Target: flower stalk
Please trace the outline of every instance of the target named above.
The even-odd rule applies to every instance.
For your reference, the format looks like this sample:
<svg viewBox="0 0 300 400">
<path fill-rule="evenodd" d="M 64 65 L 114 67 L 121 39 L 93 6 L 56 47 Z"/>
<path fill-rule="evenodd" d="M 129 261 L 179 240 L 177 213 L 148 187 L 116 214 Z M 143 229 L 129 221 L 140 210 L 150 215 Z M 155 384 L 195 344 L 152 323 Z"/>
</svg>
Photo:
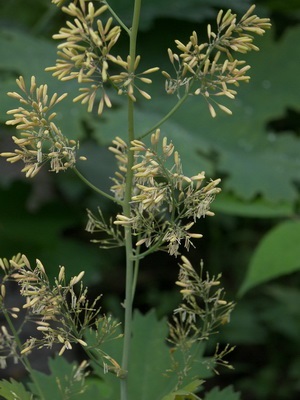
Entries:
<svg viewBox="0 0 300 400">
<path fill-rule="evenodd" d="M 122 369 L 128 372 L 130 353 L 130 346 L 132 331 L 133 283 L 134 279 L 133 241 L 132 240 L 132 229 L 129 225 L 124 227 L 125 232 L 126 266 L 125 300 L 124 339 L 122 361 Z M 141 0 L 136 0 L 134 6 L 132 25 L 130 36 L 130 43 L 129 54 L 130 58 L 129 69 L 129 74 L 134 72 L 134 62 L 136 58 L 136 52 L 137 38 L 141 6 Z M 130 205 L 132 197 L 132 189 L 133 173 L 132 169 L 134 162 L 134 152 L 129 149 L 125 194 L 123 209 L 124 216 L 129 218 L 131 214 L 131 209 Z M 131 96 L 128 96 L 128 143 L 132 142 L 135 138 L 134 113 L 134 102 Z M 126 376 L 121 382 L 121 400 L 128 400 L 128 377 Z"/>
</svg>

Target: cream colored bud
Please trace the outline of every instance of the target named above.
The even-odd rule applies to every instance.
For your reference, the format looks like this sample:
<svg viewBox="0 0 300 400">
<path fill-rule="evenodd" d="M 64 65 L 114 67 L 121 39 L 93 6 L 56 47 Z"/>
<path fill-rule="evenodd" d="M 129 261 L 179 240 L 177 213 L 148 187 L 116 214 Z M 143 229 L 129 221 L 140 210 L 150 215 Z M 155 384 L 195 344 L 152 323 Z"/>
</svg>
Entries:
<svg viewBox="0 0 300 400">
<path fill-rule="evenodd" d="M 58 281 L 61 282 L 65 279 L 65 267 L 63 266 L 61 266 L 58 278 Z"/>
<path fill-rule="evenodd" d="M 144 239 L 140 239 L 136 244 L 137 247 L 143 244 L 147 241 L 147 238 L 142 238 Z"/>
<path fill-rule="evenodd" d="M 78 275 L 72 278 L 70 282 L 70 286 L 74 286 L 76 284 L 81 280 L 85 273 L 85 271 L 81 271 Z"/>
<path fill-rule="evenodd" d="M 183 263 L 183 267 L 184 267 L 188 269 L 193 270 L 192 264 L 190 262 L 185 256 L 181 256 L 181 259 Z"/>
<path fill-rule="evenodd" d="M 60 356 L 64 353 L 66 349 L 65 345 L 64 344 L 58 354 Z"/>
<path fill-rule="evenodd" d="M 37 268 L 41 270 L 45 275 L 45 272 L 46 274 L 45 269 L 43 265 L 39 259 L 36 259 L 36 262 Z"/>
<path fill-rule="evenodd" d="M 20 352 L 21 355 L 27 353 L 31 351 L 32 347 L 30 346 L 29 346 L 25 348 Z"/>
<path fill-rule="evenodd" d="M 49 331 L 50 329 L 50 327 L 48 326 L 38 326 L 36 329 L 39 331 Z"/>
<path fill-rule="evenodd" d="M 77 339 L 77 342 L 83 346 L 86 347 L 87 345 L 88 344 L 84 341 L 80 339 Z"/>
<path fill-rule="evenodd" d="M 180 281 L 176 281 L 175 284 L 182 287 L 188 287 L 189 285 L 190 284 Z"/>
<path fill-rule="evenodd" d="M 198 239 L 203 237 L 203 235 L 202 234 L 194 233 L 189 233 L 189 236 L 192 238 L 198 238 Z"/>
<path fill-rule="evenodd" d="M 218 104 L 218 107 L 223 111 L 229 115 L 232 115 L 232 111 L 228 108 L 220 104 Z"/>
</svg>

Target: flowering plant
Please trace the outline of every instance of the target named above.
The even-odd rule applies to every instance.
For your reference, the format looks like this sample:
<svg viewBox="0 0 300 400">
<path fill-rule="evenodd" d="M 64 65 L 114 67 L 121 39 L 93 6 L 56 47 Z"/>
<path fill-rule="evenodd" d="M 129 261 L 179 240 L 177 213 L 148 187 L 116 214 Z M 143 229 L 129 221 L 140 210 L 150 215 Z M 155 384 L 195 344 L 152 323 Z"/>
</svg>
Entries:
<svg viewBox="0 0 300 400">
<path fill-rule="evenodd" d="M 200 369 L 217 370 L 218 364 L 232 368 L 224 358 L 232 349 L 229 345 L 222 350 L 217 346 L 214 356 L 207 358 L 203 356 L 204 344 L 221 324 L 228 322 L 234 305 L 224 299 L 224 291 L 220 286 L 220 276 L 212 277 L 203 271 L 202 262 L 198 273 L 181 249 L 187 252 L 203 234 L 194 231 L 195 222 L 201 218 L 215 215 L 209 207 L 220 190 L 220 179 L 207 181 L 204 170 L 193 176 L 185 176 L 180 155 L 169 138 L 161 135 L 162 126 L 191 95 L 204 98 L 211 116 L 215 117 L 218 109 L 230 115 L 232 111 L 221 103 L 222 96 L 234 100 L 239 83 L 249 81 L 248 71 L 250 67 L 234 56 L 258 49 L 253 43 L 253 34 L 263 34 L 270 25 L 269 20 L 253 15 L 255 6 L 251 6 L 240 21 L 231 10 L 218 12 L 216 33 L 208 24 L 206 43 L 199 43 L 197 32 L 193 32 L 186 44 L 176 39 L 177 53 L 168 48 L 168 55 L 174 74 L 164 71 L 166 94 L 177 96 L 177 103 L 163 119 L 144 132 L 136 132 L 134 115 L 136 102 L 152 99 L 143 87 L 153 82 L 148 76 L 160 71 L 157 66 L 138 72 L 141 56 L 136 53 L 141 0 L 135 0 L 131 28 L 126 26 L 107 1 L 100 1 L 100 7 L 87 0 L 74 0 L 64 7 L 62 0 L 52 0 L 70 19 L 53 39 L 59 40 L 57 65 L 46 68 L 61 81 L 74 80 L 78 82 L 80 94 L 73 99 L 87 106 L 87 111 L 101 116 L 113 103 L 111 93 L 127 97 L 127 139 L 114 138 L 109 149 L 114 155 L 118 166 L 112 181 L 111 192 L 106 192 L 90 183 L 77 168 L 77 163 L 87 159 L 76 155 L 79 143 L 63 134 L 55 121 L 56 114 L 52 109 L 68 95 L 48 94 L 47 84 L 38 85 L 32 76 L 29 87 L 22 76 L 16 80 L 21 93 L 10 91 L 9 96 L 19 101 L 20 106 L 7 112 L 14 117 L 6 123 L 15 126 L 20 134 L 12 138 L 17 148 L 12 152 L 0 153 L 10 163 L 23 162 L 22 172 L 29 178 L 33 178 L 46 163 L 50 162 L 50 170 L 56 173 L 70 169 L 92 189 L 113 202 L 120 208 L 117 214 L 106 220 L 99 205 L 98 212 L 88 210 L 87 231 L 93 234 L 101 231 L 101 238 L 93 241 L 105 248 L 124 247 L 126 263 L 124 318 L 123 324 L 100 312 L 100 295 L 90 304 L 87 288 L 82 283 L 83 271 L 68 281 L 62 266 L 53 285 L 49 282 L 46 269 L 39 259 L 34 268 L 25 255 L 18 254 L 10 259 L 2 258 L 0 262 L 4 275 L 1 285 L 0 306 L 9 326 L 1 331 L 1 365 L 5 367 L 6 357 L 22 361 L 32 380 L 31 392 L 14 382 L 0 384 L 0 394 L 22 392 L 23 398 L 47 399 L 40 378 L 31 367 L 28 356 L 36 348 L 59 346 L 59 356 L 71 349 L 73 345 L 80 345 L 86 354 L 86 360 L 71 371 L 68 382 L 56 381 L 61 398 L 66 399 L 93 395 L 87 375 L 93 371 L 100 381 L 111 385 L 110 394 L 104 394 L 98 386 L 97 398 L 119 399 L 158 398 L 163 400 L 180 399 L 199 399 L 196 394 L 200 389 L 206 376 Z M 132 360 L 137 349 L 137 322 L 140 317 L 133 318 L 133 306 L 140 264 L 145 257 L 156 251 L 166 251 L 171 256 L 180 257 L 178 281 L 182 300 L 168 324 L 169 332 L 162 339 L 164 354 L 161 359 L 167 367 L 158 371 L 155 380 L 162 382 L 161 387 L 137 390 L 134 385 L 136 371 Z M 20 312 L 19 308 L 6 306 L 6 284 L 11 281 L 17 282 L 24 300 L 23 309 L 27 314 L 17 330 L 12 322 Z M 125 60 L 114 51 L 121 34 L 126 34 L 129 39 L 129 53 Z M 33 336 L 22 343 L 19 336 L 23 326 L 29 322 L 36 324 L 37 337 Z M 116 395 L 115 387 L 120 384 L 120 396 Z M 113 348 L 121 346 L 121 350 L 116 352 Z M 163 343 L 168 340 L 169 348 Z"/>
</svg>

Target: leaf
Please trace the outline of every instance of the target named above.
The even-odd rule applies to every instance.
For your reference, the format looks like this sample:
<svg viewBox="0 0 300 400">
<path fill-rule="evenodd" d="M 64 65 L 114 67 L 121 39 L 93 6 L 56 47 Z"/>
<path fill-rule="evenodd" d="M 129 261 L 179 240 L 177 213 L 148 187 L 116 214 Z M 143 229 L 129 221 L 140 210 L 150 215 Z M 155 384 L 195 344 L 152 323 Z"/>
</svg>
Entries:
<svg viewBox="0 0 300 400">
<path fill-rule="evenodd" d="M 22 383 L 18 382 L 11 378 L 10 381 L 6 380 L 1 380 L 0 383 L 0 395 L 6 400 L 32 400 L 33 398 L 32 394 L 26 391 L 25 387 Z"/>
<path fill-rule="evenodd" d="M 294 215 L 294 208 L 290 202 L 284 202 L 276 203 L 268 201 L 263 198 L 257 198 L 250 201 L 243 200 L 239 198 L 231 193 L 223 192 L 217 196 L 212 205 L 212 211 L 221 212 L 227 214 L 244 217 L 267 218 L 290 217 Z"/>
<path fill-rule="evenodd" d="M 240 400 L 240 393 L 234 392 L 234 390 L 232 386 L 229 386 L 223 389 L 220 389 L 216 387 L 211 390 L 210 392 L 205 395 L 204 400 Z"/>
<path fill-rule="evenodd" d="M 166 338 L 168 334 L 167 325 L 165 319 L 158 321 L 154 309 L 144 316 L 136 310 L 134 315 L 131 362 L 129 372 L 129 389 L 130 397 L 134 400 L 159 400 L 165 395 L 173 390 L 177 384 L 178 377 L 176 373 L 166 373 L 170 368 L 170 350 L 166 343 Z M 204 346 L 197 343 L 191 353 L 196 356 L 187 374 L 183 379 L 182 385 L 189 385 L 185 388 L 179 388 L 189 393 L 196 388 L 196 384 L 200 385 L 200 380 L 194 378 L 205 378 L 212 375 L 203 364 L 204 358 L 203 359 Z M 180 369 L 182 360 L 178 358 L 178 369 Z"/>
<path fill-rule="evenodd" d="M 299 244 L 300 232 L 300 221 L 288 221 L 278 225 L 268 233 L 261 241 L 256 250 L 252 258 L 244 281 L 240 289 L 239 294 L 242 295 L 248 290 L 258 285 L 273 279 L 296 271 L 300 269 L 300 248 Z"/>
<path fill-rule="evenodd" d="M 33 372 L 34 381 L 29 384 L 31 391 L 38 396 L 42 393 L 43 397 L 43 400 L 64 400 L 68 399 L 73 400 L 89 400 L 92 398 L 99 398 L 100 394 L 99 387 L 92 382 L 87 386 L 84 385 L 84 378 L 80 379 L 74 378 L 74 373 L 77 367 L 75 363 L 68 363 L 65 358 L 57 356 L 55 359 L 49 359 L 49 364 L 50 374 L 47 375 L 38 371 Z M 36 380 L 39 386 L 38 388 L 34 383 Z"/>
<path fill-rule="evenodd" d="M 1 50 L 0 69 L 7 74 L 7 78 L 1 85 L 0 119 L 2 119 L 7 110 L 16 108 L 19 104 L 16 100 L 4 95 L 8 91 L 18 91 L 15 80 L 19 75 L 23 75 L 28 86 L 29 85 L 31 76 L 35 74 L 37 83 L 39 85 L 47 83 L 49 87 L 49 94 L 56 92 L 60 94 L 67 92 L 68 94 L 67 98 L 59 104 L 55 110 L 57 113 L 56 121 L 65 136 L 77 140 L 82 134 L 82 128 L 81 121 L 87 114 L 85 108 L 77 103 L 73 103 L 72 99 L 78 94 L 78 85 L 74 82 L 63 83 L 52 77 L 50 73 L 43 70 L 47 67 L 55 65 L 57 47 L 57 43 L 38 38 L 28 33 L 17 30 L 9 29 L 0 29 L 0 46 Z"/>
<path fill-rule="evenodd" d="M 165 375 L 166 371 L 170 365 L 170 361 L 169 350 L 165 343 L 165 339 L 168 334 L 168 328 L 165 320 L 158 321 L 154 310 L 144 316 L 139 312 L 135 310 L 133 326 L 132 351 L 129 373 L 129 391 L 131 399 L 140 400 L 150 400 L 159 399 L 162 394 L 165 393 L 168 387 L 172 386 L 173 382 L 170 382 Z"/>
<path fill-rule="evenodd" d="M 170 349 L 166 343 L 166 338 L 168 334 L 168 328 L 165 319 L 158 321 L 154 309 L 143 316 L 138 310 L 134 312 L 133 327 L 133 334 L 131 344 L 131 348 L 130 365 L 128 373 L 128 389 L 131 400 L 160 400 L 165 396 L 173 394 L 176 388 L 178 379 L 177 373 L 170 371 L 171 364 Z M 212 371 L 207 369 L 204 356 L 204 344 L 197 344 L 192 351 L 195 356 L 194 362 L 192 363 L 187 375 L 184 377 L 181 390 L 192 391 L 201 380 L 197 378 L 207 378 L 212 375 Z M 103 369 L 93 363 L 94 371 L 100 376 L 111 390 L 106 392 L 102 399 L 109 400 L 114 400 L 118 398 L 120 381 L 117 377 L 110 373 L 104 374 Z M 104 343 L 101 349 L 120 364 L 122 356 L 122 340 L 116 340 Z M 93 335 L 89 334 L 85 339 L 89 345 L 93 345 Z M 178 369 L 180 369 L 182 361 L 177 356 Z"/>
<path fill-rule="evenodd" d="M 165 396 L 164 396 L 162 400 L 186 400 L 190 399 L 192 400 L 196 400 L 201 399 L 193 393 L 200 389 L 200 387 L 204 381 L 198 379 L 194 381 L 193 381 L 189 384 L 185 386 L 181 389 L 175 391 Z"/>
</svg>

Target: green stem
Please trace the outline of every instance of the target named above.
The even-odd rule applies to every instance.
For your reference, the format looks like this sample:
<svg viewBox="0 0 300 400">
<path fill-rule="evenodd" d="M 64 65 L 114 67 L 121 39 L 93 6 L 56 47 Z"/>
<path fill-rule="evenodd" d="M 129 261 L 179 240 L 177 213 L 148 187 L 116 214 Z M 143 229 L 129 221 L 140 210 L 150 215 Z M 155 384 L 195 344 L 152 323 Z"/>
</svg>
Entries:
<svg viewBox="0 0 300 400">
<path fill-rule="evenodd" d="M 186 93 L 185 93 L 170 111 L 159 121 L 143 134 L 137 138 L 140 140 L 152 133 L 170 118 L 182 105 L 187 99 L 189 95 L 189 92 L 188 92 Z"/>
<path fill-rule="evenodd" d="M 193 78 L 189 87 L 189 88 L 170 111 L 159 121 L 153 126 L 143 134 L 136 139 L 140 140 L 152 133 L 170 118 L 183 104 L 185 102 L 192 91 L 191 88 L 192 88 L 195 81 L 195 78 Z M 210 45 L 207 53 L 204 58 L 201 62 L 195 75 L 197 76 L 199 72 L 202 68 L 205 63 L 205 62 L 210 55 L 214 49 L 217 43 L 216 41 L 215 43 Z"/>
<path fill-rule="evenodd" d="M 140 260 L 138 257 L 140 250 L 140 246 L 139 246 L 136 251 L 134 257 L 134 271 L 132 287 L 132 298 L 134 298 L 137 284 L 137 280 L 139 271 L 139 266 Z"/>
<path fill-rule="evenodd" d="M 134 267 L 133 260 L 133 253 L 132 232 L 130 226 L 126 226 L 125 229 L 126 265 L 126 278 L 125 299 L 124 303 L 125 307 L 124 336 L 124 340 L 122 362 L 122 368 L 124 371 L 128 371 L 130 352 L 130 346 L 132 331 L 132 325 L 133 281 L 133 271 Z M 132 24 L 130 36 L 130 46 L 129 53 L 131 61 L 128 70 L 129 74 L 134 74 L 134 66 L 136 55 L 136 46 L 140 12 L 141 6 L 141 0 L 135 0 Z M 123 212 L 125 216 L 130 217 L 131 212 L 130 205 L 132 194 L 132 188 L 133 174 L 132 167 L 134 163 L 134 155 L 132 151 L 129 151 L 128 158 L 125 195 L 123 207 Z M 128 140 L 129 144 L 135 138 L 134 127 L 134 104 L 132 99 L 128 96 Z M 128 400 L 128 377 L 121 380 L 121 400 Z"/>
<path fill-rule="evenodd" d="M 52 21 L 59 10 L 59 8 L 58 7 L 54 7 L 53 4 L 49 6 L 47 10 L 38 20 L 36 24 L 32 26 L 31 33 L 32 35 L 37 36 L 43 33 L 45 33 L 45 29 L 48 29 L 49 26 L 53 26 L 51 24 L 51 19 Z"/>
<path fill-rule="evenodd" d="M 101 2 L 107 5 L 108 9 L 111 14 L 120 25 L 127 33 L 130 37 L 131 34 L 131 32 L 128 28 L 118 16 L 107 2 L 108 1 L 103 1 Z"/>
<path fill-rule="evenodd" d="M 123 203 L 107 193 L 103 191 L 94 185 L 87 179 L 75 168 L 73 168 L 73 170 L 80 179 L 88 186 L 96 192 L 101 195 L 116 203 L 120 205 L 124 204 Z"/>
<path fill-rule="evenodd" d="M 152 246 L 147 250 L 142 253 L 136 254 L 133 259 L 137 261 L 142 259 L 150 254 L 154 252 L 162 245 L 163 241 L 160 239 L 156 244 Z"/>
</svg>

